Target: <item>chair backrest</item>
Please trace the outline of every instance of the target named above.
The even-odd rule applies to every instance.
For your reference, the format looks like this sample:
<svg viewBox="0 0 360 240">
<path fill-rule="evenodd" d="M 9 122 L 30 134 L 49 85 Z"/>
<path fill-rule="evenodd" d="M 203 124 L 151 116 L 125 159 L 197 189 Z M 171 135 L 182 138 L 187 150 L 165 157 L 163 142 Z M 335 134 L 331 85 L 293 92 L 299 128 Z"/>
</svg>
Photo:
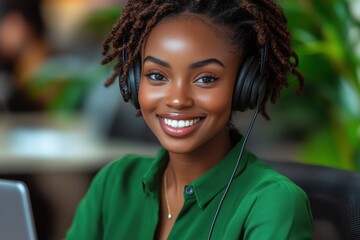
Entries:
<svg viewBox="0 0 360 240">
<path fill-rule="evenodd" d="M 360 173 L 327 167 L 304 164 L 300 163 L 276 161 L 265 161 L 279 172 L 285 175 L 303 189 L 308 195 L 314 219 L 314 240 L 360 240 Z"/>
</svg>

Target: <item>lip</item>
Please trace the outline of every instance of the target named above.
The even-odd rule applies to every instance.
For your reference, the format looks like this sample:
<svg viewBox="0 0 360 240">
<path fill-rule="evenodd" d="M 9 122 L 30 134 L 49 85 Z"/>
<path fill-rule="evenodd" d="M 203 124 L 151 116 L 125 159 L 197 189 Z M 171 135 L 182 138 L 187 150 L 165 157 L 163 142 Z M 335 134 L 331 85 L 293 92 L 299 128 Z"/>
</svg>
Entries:
<svg viewBox="0 0 360 240">
<path fill-rule="evenodd" d="M 157 117 L 161 118 L 165 118 L 175 120 L 189 120 L 199 118 L 205 118 L 205 116 L 203 115 L 188 114 L 172 113 L 165 113 L 163 114 L 157 114 Z"/>
<path fill-rule="evenodd" d="M 205 118 L 204 116 L 187 115 L 179 114 L 163 114 L 161 115 L 157 115 L 158 118 L 161 126 L 165 133 L 173 137 L 184 137 L 190 134 L 199 128 Z M 176 121 L 185 120 L 190 120 L 199 119 L 199 121 L 193 125 L 180 128 L 176 127 L 168 126 L 170 125 L 165 124 L 165 119 L 178 120 Z"/>
</svg>

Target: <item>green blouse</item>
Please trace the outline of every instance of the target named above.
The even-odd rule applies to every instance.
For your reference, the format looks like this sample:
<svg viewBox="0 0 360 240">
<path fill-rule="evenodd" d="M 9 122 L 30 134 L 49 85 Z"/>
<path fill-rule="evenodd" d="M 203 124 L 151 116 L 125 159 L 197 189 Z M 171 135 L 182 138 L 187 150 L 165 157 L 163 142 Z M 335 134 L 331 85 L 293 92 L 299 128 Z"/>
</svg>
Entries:
<svg viewBox="0 0 360 240">
<path fill-rule="evenodd" d="M 163 149 L 154 157 L 146 157 L 134 155 L 127 156 L 104 167 L 95 177 L 86 195 L 80 203 L 71 227 L 67 232 L 66 239 L 70 240 L 113 239 L 125 239 L 138 240 L 154 239 L 159 219 L 159 188 L 163 172 L 168 160 L 168 152 Z M 238 170 L 217 219 L 211 239 L 251 239 L 255 240 L 312 239 L 312 217 L 307 196 L 302 189 L 261 161 L 245 149 Z M 184 188 L 184 204 L 175 222 L 168 239 L 207 239 L 212 220 L 235 164 L 242 144 L 241 140 L 225 157 L 222 161 L 205 174 Z"/>
</svg>

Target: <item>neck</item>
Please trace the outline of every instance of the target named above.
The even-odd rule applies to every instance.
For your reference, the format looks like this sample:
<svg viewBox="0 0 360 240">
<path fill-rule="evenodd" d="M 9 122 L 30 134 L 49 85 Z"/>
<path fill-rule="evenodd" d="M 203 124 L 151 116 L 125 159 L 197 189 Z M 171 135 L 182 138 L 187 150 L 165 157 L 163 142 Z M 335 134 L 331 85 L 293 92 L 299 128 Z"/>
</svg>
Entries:
<svg viewBox="0 0 360 240">
<path fill-rule="evenodd" d="M 225 129 L 211 140 L 203 145 L 193 152 L 184 154 L 180 153 L 169 153 L 169 163 L 167 169 L 168 187 L 175 187 L 177 195 L 182 196 L 183 192 L 184 186 L 192 182 L 201 176 L 222 160 L 232 147 L 229 135 L 227 129 Z"/>
</svg>

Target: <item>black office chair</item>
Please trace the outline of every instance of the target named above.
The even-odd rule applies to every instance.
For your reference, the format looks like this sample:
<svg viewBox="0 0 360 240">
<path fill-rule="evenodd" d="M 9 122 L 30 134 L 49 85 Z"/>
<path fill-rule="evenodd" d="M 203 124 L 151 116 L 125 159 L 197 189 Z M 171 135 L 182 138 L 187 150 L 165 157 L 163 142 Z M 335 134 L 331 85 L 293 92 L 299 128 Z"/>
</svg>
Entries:
<svg viewBox="0 0 360 240">
<path fill-rule="evenodd" d="M 314 240 L 360 240 L 360 173 L 352 172 L 333 168 L 310 165 L 299 163 L 275 161 L 265 161 L 275 169 L 289 178 L 302 188 L 308 195 L 314 219 Z"/>
</svg>

